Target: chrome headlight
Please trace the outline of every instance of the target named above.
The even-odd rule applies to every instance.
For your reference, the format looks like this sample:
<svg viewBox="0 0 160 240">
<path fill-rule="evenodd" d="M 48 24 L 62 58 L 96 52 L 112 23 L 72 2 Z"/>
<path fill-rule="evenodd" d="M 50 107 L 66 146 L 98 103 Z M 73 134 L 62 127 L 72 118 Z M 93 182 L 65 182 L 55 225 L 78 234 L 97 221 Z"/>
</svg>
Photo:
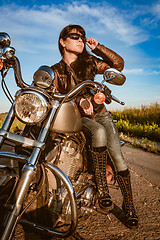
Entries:
<svg viewBox="0 0 160 240">
<path fill-rule="evenodd" d="M 46 89 L 50 87 L 55 76 L 53 70 L 49 67 L 44 65 L 42 66 L 35 72 L 33 78 L 34 80 L 34 84 L 39 87 L 42 88 Z"/>
<path fill-rule="evenodd" d="M 15 101 L 15 105 L 14 107 L 17 118 L 21 121 L 27 124 L 34 124 L 40 122 L 46 117 L 48 110 L 48 104 L 44 96 L 36 92 L 30 91 L 25 91 L 21 93 L 18 96 Z"/>
</svg>

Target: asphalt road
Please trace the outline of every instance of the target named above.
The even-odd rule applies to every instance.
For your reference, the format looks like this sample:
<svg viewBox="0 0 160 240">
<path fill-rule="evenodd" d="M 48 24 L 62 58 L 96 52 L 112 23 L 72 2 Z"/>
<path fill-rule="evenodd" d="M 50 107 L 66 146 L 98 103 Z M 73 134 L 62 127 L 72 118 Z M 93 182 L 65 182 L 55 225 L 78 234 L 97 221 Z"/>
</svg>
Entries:
<svg viewBox="0 0 160 240">
<path fill-rule="evenodd" d="M 122 149 L 123 153 L 129 167 L 130 168 L 134 171 L 141 176 L 142 176 L 147 180 L 154 185 L 158 186 L 160 189 L 160 155 L 158 155 L 151 153 L 143 151 L 143 150 L 131 147 L 127 144 L 122 147 Z"/>
</svg>

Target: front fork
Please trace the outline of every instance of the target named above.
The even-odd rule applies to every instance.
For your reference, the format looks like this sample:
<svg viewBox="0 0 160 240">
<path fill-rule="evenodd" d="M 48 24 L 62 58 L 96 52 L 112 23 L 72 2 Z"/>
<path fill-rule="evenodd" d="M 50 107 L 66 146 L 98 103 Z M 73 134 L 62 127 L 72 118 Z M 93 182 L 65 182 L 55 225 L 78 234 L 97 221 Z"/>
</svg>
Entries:
<svg viewBox="0 0 160 240">
<path fill-rule="evenodd" d="M 11 239 L 13 233 L 17 223 L 19 219 L 18 218 L 23 202 L 26 192 L 27 192 L 31 182 L 36 173 L 36 169 L 35 165 L 33 165 L 26 163 L 28 164 L 25 164 L 22 170 L 22 174 L 16 190 L 15 195 L 14 201 L 15 203 L 13 205 L 14 207 L 10 215 L 8 220 L 2 237 L 1 240 L 7 240 Z"/>
<path fill-rule="evenodd" d="M 10 240 L 15 229 L 17 223 L 19 219 L 19 215 L 24 199 L 25 195 L 27 192 L 32 180 L 35 175 L 36 171 L 36 165 L 43 149 L 39 147 L 35 147 L 29 159 L 27 164 L 25 164 L 22 170 L 22 172 L 18 185 L 16 189 L 14 200 L 13 209 L 10 215 L 4 230 L 1 240 Z M 45 142 L 51 125 L 52 125 L 53 121 L 56 111 L 59 106 L 59 102 L 55 101 L 53 104 L 53 108 L 52 108 L 48 118 L 47 119 L 38 137 L 37 141 L 41 142 Z M 10 128 L 11 123 L 10 123 L 13 118 L 14 113 L 13 112 L 13 107 L 12 105 L 10 112 L 10 114 L 8 114 L 8 118 L 10 118 L 10 122 L 9 120 L 4 123 L 2 128 L 6 130 Z M 0 146 L 2 146 L 3 142 L 3 140 L 1 136 L 0 138 Z"/>
</svg>

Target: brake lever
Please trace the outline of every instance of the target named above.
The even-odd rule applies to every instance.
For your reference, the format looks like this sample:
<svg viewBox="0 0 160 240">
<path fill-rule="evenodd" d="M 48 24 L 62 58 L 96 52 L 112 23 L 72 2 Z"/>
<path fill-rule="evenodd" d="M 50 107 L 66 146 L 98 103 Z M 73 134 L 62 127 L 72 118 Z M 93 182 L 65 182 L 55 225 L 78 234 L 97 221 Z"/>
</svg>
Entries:
<svg viewBox="0 0 160 240">
<path fill-rule="evenodd" d="M 119 100 L 119 99 L 112 95 L 110 95 L 112 100 L 122 105 L 125 105 L 125 103 Z"/>
</svg>

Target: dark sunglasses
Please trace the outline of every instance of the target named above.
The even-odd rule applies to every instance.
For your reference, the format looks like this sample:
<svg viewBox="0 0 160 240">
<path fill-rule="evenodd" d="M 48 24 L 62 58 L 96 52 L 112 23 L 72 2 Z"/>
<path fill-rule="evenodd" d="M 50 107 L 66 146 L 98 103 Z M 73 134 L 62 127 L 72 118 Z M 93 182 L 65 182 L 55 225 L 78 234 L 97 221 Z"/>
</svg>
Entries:
<svg viewBox="0 0 160 240">
<path fill-rule="evenodd" d="M 78 40 L 80 37 L 84 43 L 86 39 L 85 36 L 77 33 L 69 33 L 69 34 L 62 38 L 65 39 L 68 37 L 71 39 L 76 40 Z"/>
</svg>

